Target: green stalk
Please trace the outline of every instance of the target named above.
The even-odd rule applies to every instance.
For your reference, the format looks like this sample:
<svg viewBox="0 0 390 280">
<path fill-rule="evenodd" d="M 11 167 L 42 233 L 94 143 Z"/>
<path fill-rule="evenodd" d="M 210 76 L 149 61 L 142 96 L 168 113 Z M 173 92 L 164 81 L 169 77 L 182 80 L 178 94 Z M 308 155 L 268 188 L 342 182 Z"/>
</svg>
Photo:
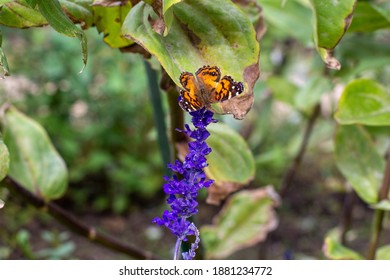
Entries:
<svg viewBox="0 0 390 280">
<path fill-rule="evenodd" d="M 376 252 L 378 247 L 380 236 L 382 229 L 383 222 L 385 211 L 378 208 L 375 212 L 374 220 L 371 238 L 366 258 L 373 261 L 376 257 Z M 388 198 L 389 193 L 390 189 L 390 145 L 387 152 L 387 161 L 385 169 L 383 181 L 379 191 L 378 200 L 379 202 L 383 200 Z"/>
<path fill-rule="evenodd" d="M 160 97 L 160 92 L 157 80 L 157 75 L 156 71 L 152 69 L 149 63 L 145 61 L 144 64 L 149 83 L 149 92 L 152 105 L 153 109 L 153 115 L 156 126 L 158 137 L 158 142 L 164 166 L 165 166 L 167 175 L 170 175 L 170 172 L 167 166 L 169 164 L 171 156 L 169 143 L 166 128 L 165 118 L 162 106 L 161 95 Z"/>
<path fill-rule="evenodd" d="M 384 210 L 376 209 L 375 212 L 374 220 L 371 238 L 367 255 L 367 259 L 370 260 L 374 260 L 376 257 L 376 252 L 379 242 L 380 234 L 382 230 L 382 226 L 384 214 Z"/>
</svg>

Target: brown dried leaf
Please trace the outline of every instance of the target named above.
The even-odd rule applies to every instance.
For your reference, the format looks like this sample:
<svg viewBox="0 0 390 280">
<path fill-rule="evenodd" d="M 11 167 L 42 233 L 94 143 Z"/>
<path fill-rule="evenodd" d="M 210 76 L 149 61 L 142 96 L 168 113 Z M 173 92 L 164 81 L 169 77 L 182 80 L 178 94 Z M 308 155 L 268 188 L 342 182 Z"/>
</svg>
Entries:
<svg viewBox="0 0 390 280">
<path fill-rule="evenodd" d="M 215 183 L 210 186 L 208 190 L 208 195 L 206 201 L 206 203 L 213 205 L 220 205 L 223 200 L 225 200 L 228 195 L 241 189 L 245 186 L 244 185 L 237 183 L 227 182 L 225 182 L 219 185 Z"/>
</svg>

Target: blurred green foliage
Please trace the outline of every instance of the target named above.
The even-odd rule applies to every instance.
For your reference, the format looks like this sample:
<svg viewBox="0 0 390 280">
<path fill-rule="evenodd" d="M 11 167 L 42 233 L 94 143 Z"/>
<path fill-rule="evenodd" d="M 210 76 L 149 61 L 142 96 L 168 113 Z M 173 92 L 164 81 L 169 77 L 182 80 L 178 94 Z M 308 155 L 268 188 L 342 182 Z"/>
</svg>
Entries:
<svg viewBox="0 0 390 280">
<path fill-rule="evenodd" d="M 305 128 L 319 104 L 321 109 L 309 138 L 304 159 L 279 210 L 281 222 L 273 237 L 271 258 L 281 258 L 285 249 L 294 248 L 297 258 L 324 258 L 320 248 L 325 244 L 331 245 L 325 255 L 330 258 L 357 256 L 349 247 L 365 250 L 369 233 L 367 227 L 372 218 L 366 204 L 361 205 L 355 219 L 359 223 L 346 238 L 352 246 L 340 246 L 339 236 L 323 241 L 323 237 L 339 222 L 343 206 L 336 194 L 349 192 L 349 184 L 355 183 L 350 174 L 356 173 L 359 182 L 364 172 L 357 173 L 367 162 L 361 154 L 366 149 L 365 155 L 376 154 L 372 158 L 375 163 L 385 154 L 390 132 L 387 126 L 359 126 L 361 145 L 354 145 L 358 136 L 344 129 L 343 137 L 335 137 L 339 123 L 333 118 L 342 93 L 356 79 L 370 79 L 385 89 L 390 87 L 390 36 L 388 16 L 389 5 L 380 1 L 358 1 L 351 27 L 345 34 L 345 11 L 337 31 L 343 31 L 334 38 L 337 45 L 334 49 L 334 55 L 341 64 L 341 69 L 337 71 L 326 68 L 313 41 L 314 29 L 310 24 L 314 18 L 310 4 L 324 1 L 293 0 L 285 1 L 259 0 L 267 30 L 261 41 L 261 77 L 254 89 L 255 103 L 243 122 L 227 116 L 216 117 L 242 134 L 254 156 L 256 169 L 255 177 L 248 187 L 255 189 L 271 183 L 279 193 L 286 171 L 293 164 L 304 138 Z M 23 30 L 3 28 L 2 50 L 6 53 L 12 76 L 6 80 L 9 86 L 0 87 L 0 104 L 9 101 L 43 125 L 66 162 L 70 172 L 70 184 L 68 192 L 61 202 L 75 212 L 100 211 L 127 213 L 141 205 L 143 210 L 151 205 L 162 205 L 164 200 L 160 192 L 164 167 L 157 147 L 156 134 L 142 57 L 113 50 L 102 43 L 103 39 L 92 28 L 85 31 L 88 41 L 89 59 L 83 74 L 77 74 L 82 67 L 79 42 L 60 35 L 47 28 Z M 0 239 L 9 241 L 10 247 L 19 249 L 25 257 L 33 257 L 28 234 L 16 226 L 27 221 L 29 215 L 23 214 L 9 224 L 9 232 L 0 233 Z M 54 250 L 43 251 L 42 257 L 66 258 L 72 251 L 72 247 L 63 236 L 54 232 L 50 236 Z M 379 170 L 383 167 L 381 162 L 375 172 L 366 170 L 376 178 L 368 183 L 374 198 L 382 177 Z M 10 255 L 9 247 L 3 246 L 0 250 L 0 257 Z M 123 44 L 114 37 L 105 38 L 115 46 Z M 344 159 L 338 171 L 336 155 Z M 323 26 L 317 37 L 327 35 Z M 212 216 L 205 212 L 206 223 L 210 222 Z M 332 11 L 332 16 L 339 17 L 339 13 Z M 376 198 L 365 201 L 374 204 Z M 364 202 L 365 195 L 357 193 Z M 353 101 L 362 104 L 353 95 Z M 388 256 L 386 247 L 382 254 Z M 367 24 L 377 19 L 376 24 Z M 119 33 L 117 24 L 114 29 Z M 356 114 L 350 118 L 356 120 Z"/>
<path fill-rule="evenodd" d="M 151 198 L 161 187 L 163 167 L 156 143 L 156 135 L 149 101 L 147 80 L 144 71 L 143 58 L 137 55 L 123 54 L 101 43 L 101 37 L 93 30 L 87 31 L 89 42 L 89 62 L 83 73 L 78 74 L 81 65 L 78 42 L 56 33 L 52 30 L 47 28 L 25 30 L 3 29 L 8 39 L 4 44 L 5 49 L 12 49 L 8 58 L 15 76 L 10 79 L 12 90 L 0 89 L 0 102 L 8 101 L 42 124 L 47 130 L 54 144 L 67 163 L 70 174 L 70 188 L 66 196 L 76 211 L 83 211 L 86 206 L 98 211 L 108 210 L 120 213 L 129 208 L 134 196 L 146 199 Z"/>
</svg>

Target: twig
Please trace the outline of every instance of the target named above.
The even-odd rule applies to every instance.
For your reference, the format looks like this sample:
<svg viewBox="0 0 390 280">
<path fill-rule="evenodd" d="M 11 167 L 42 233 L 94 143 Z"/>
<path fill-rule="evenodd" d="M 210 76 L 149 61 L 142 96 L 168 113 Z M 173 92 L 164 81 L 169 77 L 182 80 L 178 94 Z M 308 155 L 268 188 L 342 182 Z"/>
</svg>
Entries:
<svg viewBox="0 0 390 280">
<path fill-rule="evenodd" d="M 6 183 L 11 189 L 11 190 L 20 195 L 30 203 L 36 207 L 45 209 L 48 213 L 54 217 L 60 222 L 76 233 L 87 238 L 91 241 L 118 252 L 123 253 L 135 259 L 160 259 L 150 252 L 143 250 L 122 242 L 108 235 L 101 233 L 95 228 L 82 223 L 79 218 L 73 215 L 53 202 L 46 202 L 42 199 L 36 196 L 27 190 L 18 183 L 7 176 Z"/>
<path fill-rule="evenodd" d="M 371 238 L 366 258 L 369 260 L 374 260 L 376 257 L 376 253 L 379 242 L 385 211 L 380 209 L 376 209 L 375 212 L 374 220 Z M 379 202 L 387 198 L 390 190 L 390 144 L 387 153 L 387 159 L 384 174 L 383 180 L 381 186 L 379 190 L 378 200 Z"/>
<path fill-rule="evenodd" d="M 282 181 L 280 189 L 280 195 L 283 197 L 286 193 L 291 183 L 292 182 L 299 167 L 307 147 L 314 125 L 314 124 L 320 113 L 320 103 L 318 103 L 315 107 L 308 121 L 304 134 L 303 139 L 298 152 L 295 157 L 292 164 L 288 170 L 285 174 Z"/>
<path fill-rule="evenodd" d="M 343 204 L 343 208 L 341 217 L 340 226 L 340 236 L 341 244 L 345 245 L 346 243 L 346 235 L 350 228 L 351 228 L 352 220 L 352 214 L 356 199 L 356 195 L 355 192 L 349 189 L 345 194 L 345 199 Z"/>
</svg>

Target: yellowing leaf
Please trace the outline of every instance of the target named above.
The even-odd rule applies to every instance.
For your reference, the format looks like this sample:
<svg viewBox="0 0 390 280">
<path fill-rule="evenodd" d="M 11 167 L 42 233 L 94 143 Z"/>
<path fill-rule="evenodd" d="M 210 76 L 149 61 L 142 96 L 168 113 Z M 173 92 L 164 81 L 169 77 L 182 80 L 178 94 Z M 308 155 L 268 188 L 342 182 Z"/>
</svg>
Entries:
<svg viewBox="0 0 390 280">
<path fill-rule="evenodd" d="M 351 249 L 344 246 L 328 235 L 325 239 L 324 245 L 323 247 L 323 251 L 325 255 L 328 259 L 337 260 L 360 260 L 364 258 L 359 254 Z"/>
<path fill-rule="evenodd" d="M 108 6 L 93 6 L 94 14 L 94 20 L 96 27 L 99 32 L 104 32 L 104 42 L 113 48 L 122 48 L 130 45 L 134 43 L 132 40 L 125 38 L 121 36 L 121 28 L 126 16 L 130 10 L 132 6 L 130 1 L 122 5 Z"/>
</svg>

